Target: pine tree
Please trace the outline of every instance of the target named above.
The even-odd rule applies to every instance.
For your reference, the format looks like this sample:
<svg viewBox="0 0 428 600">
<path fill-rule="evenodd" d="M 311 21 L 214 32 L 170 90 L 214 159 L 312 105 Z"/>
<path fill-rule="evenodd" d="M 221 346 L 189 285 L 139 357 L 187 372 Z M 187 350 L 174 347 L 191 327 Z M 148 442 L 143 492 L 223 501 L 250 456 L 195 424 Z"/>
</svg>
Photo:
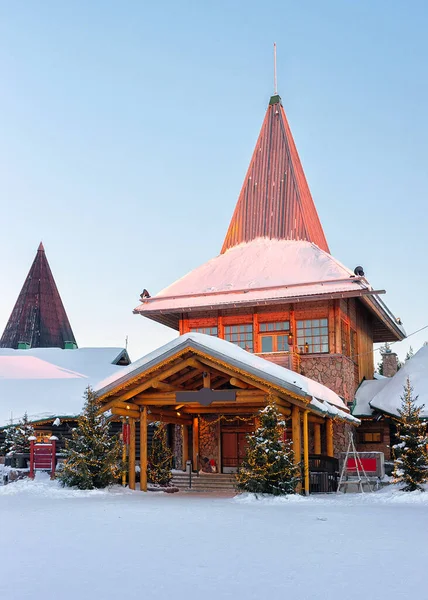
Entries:
<svg viewBox="0 0 428 600">
<path fill-rule="evenodd" d="M 64 453 L 65 457 L 63 467 L 58 474 L 58 478 L 64 486 L 75 487 L 83 489 L 103 488 L 116 482 L 120 474 L 121 466 L 120 461 L 122 445 L 117 436 L 111 436 L 109 432 L 109 423 L 104 414 L 98 414 L 97 396 L 89 386 L 84 394 L 85 404 L 82 413 L 78 420 L 78 425 L 72 432 L 72 438 L 66 441 Z"/>
<path fill-rule="evenodd" d="M 406 362 L 414 356 L 414 352 L 412 346 L 410 346 L 409 350 L 406 354 L 405 358 L 405 362 Z"/>
<path fill-rule="evenodd" d="M 292 448 L 292 442 L 283 440 L 285 424 L 274 402 L 270 402 L 265 408 L 260 411 L 260 424 L 255 433 L 248 436 L 248 446 L 246 455 L 237 475 L 238 487 L 240 491 L 278 495 L 294 494 L 300 478 L 300 466 L 294 463 L 294 452 Z"/>
<path fill-rule="evenodd" d="M 172 472 L 171 474 L 173 454 L 167 443 L 167 433 L 166 426 L 161 423 L 156 424 L 150 451 L 148 458 L 147 471 L 147 478 L 149 482 L 162 486 L 167 486 L 170 482 L 172 478 Z"/>
<path fill-rule="evenodd" d="M 22 419 L 17 424 L 9 426 L 5 431 L 5 441 L 2 449 L 5 454 L 10 453 L 30 453 L 30 437 L 34 436 L 34 428 L 29 421 L 27 413 L 25 413 Z"/>
<path fill-rule="evenodd" d="M 426 424 L 422 421 L 420 415 L 425 405 L 416 406 L 417 396 L 413 398 L 413 388 L 410 383 L 410 379 L 407 378 L 402 398 L 402 404 L 399 410 L 400 419 L 397 424 L 397 436 L 400 442 L 393 447 L 395 457 L 393 474 L 395 483 L 405 484 L 403 491 L 408 491 L 423 490 L 422 484 L 426 483 L 428 479 L 428 455 L 427 450 L 428 438 L 426 432 Z"/>
</svg>

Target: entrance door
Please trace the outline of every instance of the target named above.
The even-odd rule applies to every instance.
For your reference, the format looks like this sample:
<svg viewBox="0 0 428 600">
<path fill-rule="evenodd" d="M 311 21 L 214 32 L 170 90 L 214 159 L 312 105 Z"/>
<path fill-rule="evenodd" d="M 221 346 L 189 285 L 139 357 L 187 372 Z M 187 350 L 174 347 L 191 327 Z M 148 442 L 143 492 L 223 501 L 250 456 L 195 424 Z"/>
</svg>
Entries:
<svg viewBox="0 0 428 600">
<path fill-rule="evenodd" d="M 240 432 L 222 432 L 222 473 L 236 473 L 245 455 L 248 443 L 246 437 L 248 433 Z"/>
</svg>

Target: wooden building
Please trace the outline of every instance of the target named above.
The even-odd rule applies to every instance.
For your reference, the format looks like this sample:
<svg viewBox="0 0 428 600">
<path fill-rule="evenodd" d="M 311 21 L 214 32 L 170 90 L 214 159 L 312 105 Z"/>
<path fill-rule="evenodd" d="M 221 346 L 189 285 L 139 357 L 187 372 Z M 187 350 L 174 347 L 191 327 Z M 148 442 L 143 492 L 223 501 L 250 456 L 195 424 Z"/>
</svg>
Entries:
<svg viewBox="0 0 428 600">
<path fill-rule="evenodd" d="M 153 297 L 145 289 L 135 313 L 173 328 L 179 332 L 184 348 L 152 365 L 147 356 L 138 372 L 129 367 L 128 375 L 98 389 L 103 409 L 130 419 L 133 430 L 137 421 L 142 427 L 141 457 L 144 488 L 144 466 L 146 458 L 145 429 L 148 418 L 159 419 L 182 426 L 183 457 L 193 456 L 193 468 L 199 468 L 202 456 L 216 459 L 222 472 L 230 465 L 237 469 L 245 449 L 244 432 L 253 429 L 255 411 L 273 396 L 284 415 L 288 417 L 297 457 L 310 452 L 332 456 L 343 449 L 346 442 L 346 422 L 353 423 L 347 408 L 361 379 L 374 377 L 373 343 L 402 340 L 405 331 L 380 298 L 384 291 L 371 287 L 360 266 L 351 271 L 330 255 L 328 246 L 299 158 L 280 97 L 275 95 L 270 100 L 266 115 L 220 255 L 199 267 Z M 310 380 L 313 385 L 324 384 L 341 402 L 341 415 L 334 417 L 323 400 L 312 394 L 319 408 L 311 403 Z M 211 445 L 203 448 L 203 423 L 212 419 L 219 425 Z M 217 401 L 205 406 L 203 400 L 215 391 L 234 394 L 234 401 Z M 213 356 L 209 337 L 223 340 L 218 357 Z M 241 347 L 240 368 L 233 366 L 232 345 Z M 280 374 L 275 384 L 266 376 L 273 364 Z M 184 392 L 196 394 L 199 389 L 198 401 L 178 400 Z M 257 362 L 257 375 L 243 367 L 252 361 Z M 296 383 L 293 389 L 285 386 L 291 374 Z M 205 342 L 191 336 L 205 335 Z M 131 452 L 131 472 L 135 448 Z"/>
</svg>

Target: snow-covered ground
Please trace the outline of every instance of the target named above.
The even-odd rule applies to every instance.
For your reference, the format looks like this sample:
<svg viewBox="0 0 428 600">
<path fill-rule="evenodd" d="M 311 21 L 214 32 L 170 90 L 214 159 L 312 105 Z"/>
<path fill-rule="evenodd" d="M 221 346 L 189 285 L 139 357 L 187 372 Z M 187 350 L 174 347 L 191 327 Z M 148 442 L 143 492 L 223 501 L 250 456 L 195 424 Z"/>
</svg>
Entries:
<svg viewBox="0 0 428 600">
<path fill-rule="evenodd" d="M 428 528 L 428 493 L 400 494 L 391 487 L 374 494 L 259 500 L 252 497 L 226 498 L 194 495 L 132 492 L 118 488 L 107 491 L 81 492 L 62 488 L 45 478 L 0 486 L 0 598 L 19 600 L 42 597 L 46 600 L 139 599 L 159 600 L 266 599 L 390 600 L 426 597 L 426 532 Z"/>
</svg>

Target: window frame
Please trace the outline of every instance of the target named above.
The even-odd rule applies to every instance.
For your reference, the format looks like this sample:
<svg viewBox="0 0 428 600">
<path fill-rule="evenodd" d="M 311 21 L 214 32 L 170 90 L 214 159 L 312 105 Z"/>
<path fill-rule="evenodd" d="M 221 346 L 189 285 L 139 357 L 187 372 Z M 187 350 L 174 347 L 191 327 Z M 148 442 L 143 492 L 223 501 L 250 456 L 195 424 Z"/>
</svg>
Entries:
<svg viewBox="0 0 428 600">
<path fill-rule="evenodd" d="M 301 354 L 330 354 L 329 331 L 329 317 L 327 315 L 320 317 L 302 318 L 296 319 L 296 347 Z M 325 332 L 314 333 L 317 329 L 319 330 L 323 329 Z M 314 350 L 314 346 L 319 346 L 321 350 Z M 319 337 L 319 342 L 311 341 Z M 326 345 L 326 350 L 321 349 Z M 308 351 L 306 351 L 306 345 L 308 345 Z M 303 327 L 298 325 L 303 323 Z M 298 334 L 303 331 L 303 335 Z M 309 327 L 308 323 L 312 323 Z M 303 344 L 299 340 L 303 340 Z"/>
<path fill-rule="evenodd" d="M 253 354 L 254 352 L 254 334 L 253 323 L 248 322 L 246 323 L 229 323 L 224 325 L 223 335 L 225 340 L 230 342 Z M 238 339 L 230 339 L 234 336 L 237 336 Z M 251 338 L 250 340 L 246 339 L 249 334 Z M 233 331 L 232 328 L 236 328 L 236 331 Z M 250 342 L 250 344 L 245 344 L 245 342 Z M 241 330 L 241 328 L 246 328 L 248 329 Z M 243 340 L 240 339 L 243 334 Z"/>
<path fill-rule="evenodd" d="M 357 432 L 358 436 L 358 443 L 363 444 L 376 444 L 383 443 L 383 437 L 384 439 L 383 431 L 381 430 L 363 430 Z M 379 436 L 379 440 L 370 439 L 366 439 L 366 436 L 371 436 L 373 437 L 374 435 Z"/>
</svg>

